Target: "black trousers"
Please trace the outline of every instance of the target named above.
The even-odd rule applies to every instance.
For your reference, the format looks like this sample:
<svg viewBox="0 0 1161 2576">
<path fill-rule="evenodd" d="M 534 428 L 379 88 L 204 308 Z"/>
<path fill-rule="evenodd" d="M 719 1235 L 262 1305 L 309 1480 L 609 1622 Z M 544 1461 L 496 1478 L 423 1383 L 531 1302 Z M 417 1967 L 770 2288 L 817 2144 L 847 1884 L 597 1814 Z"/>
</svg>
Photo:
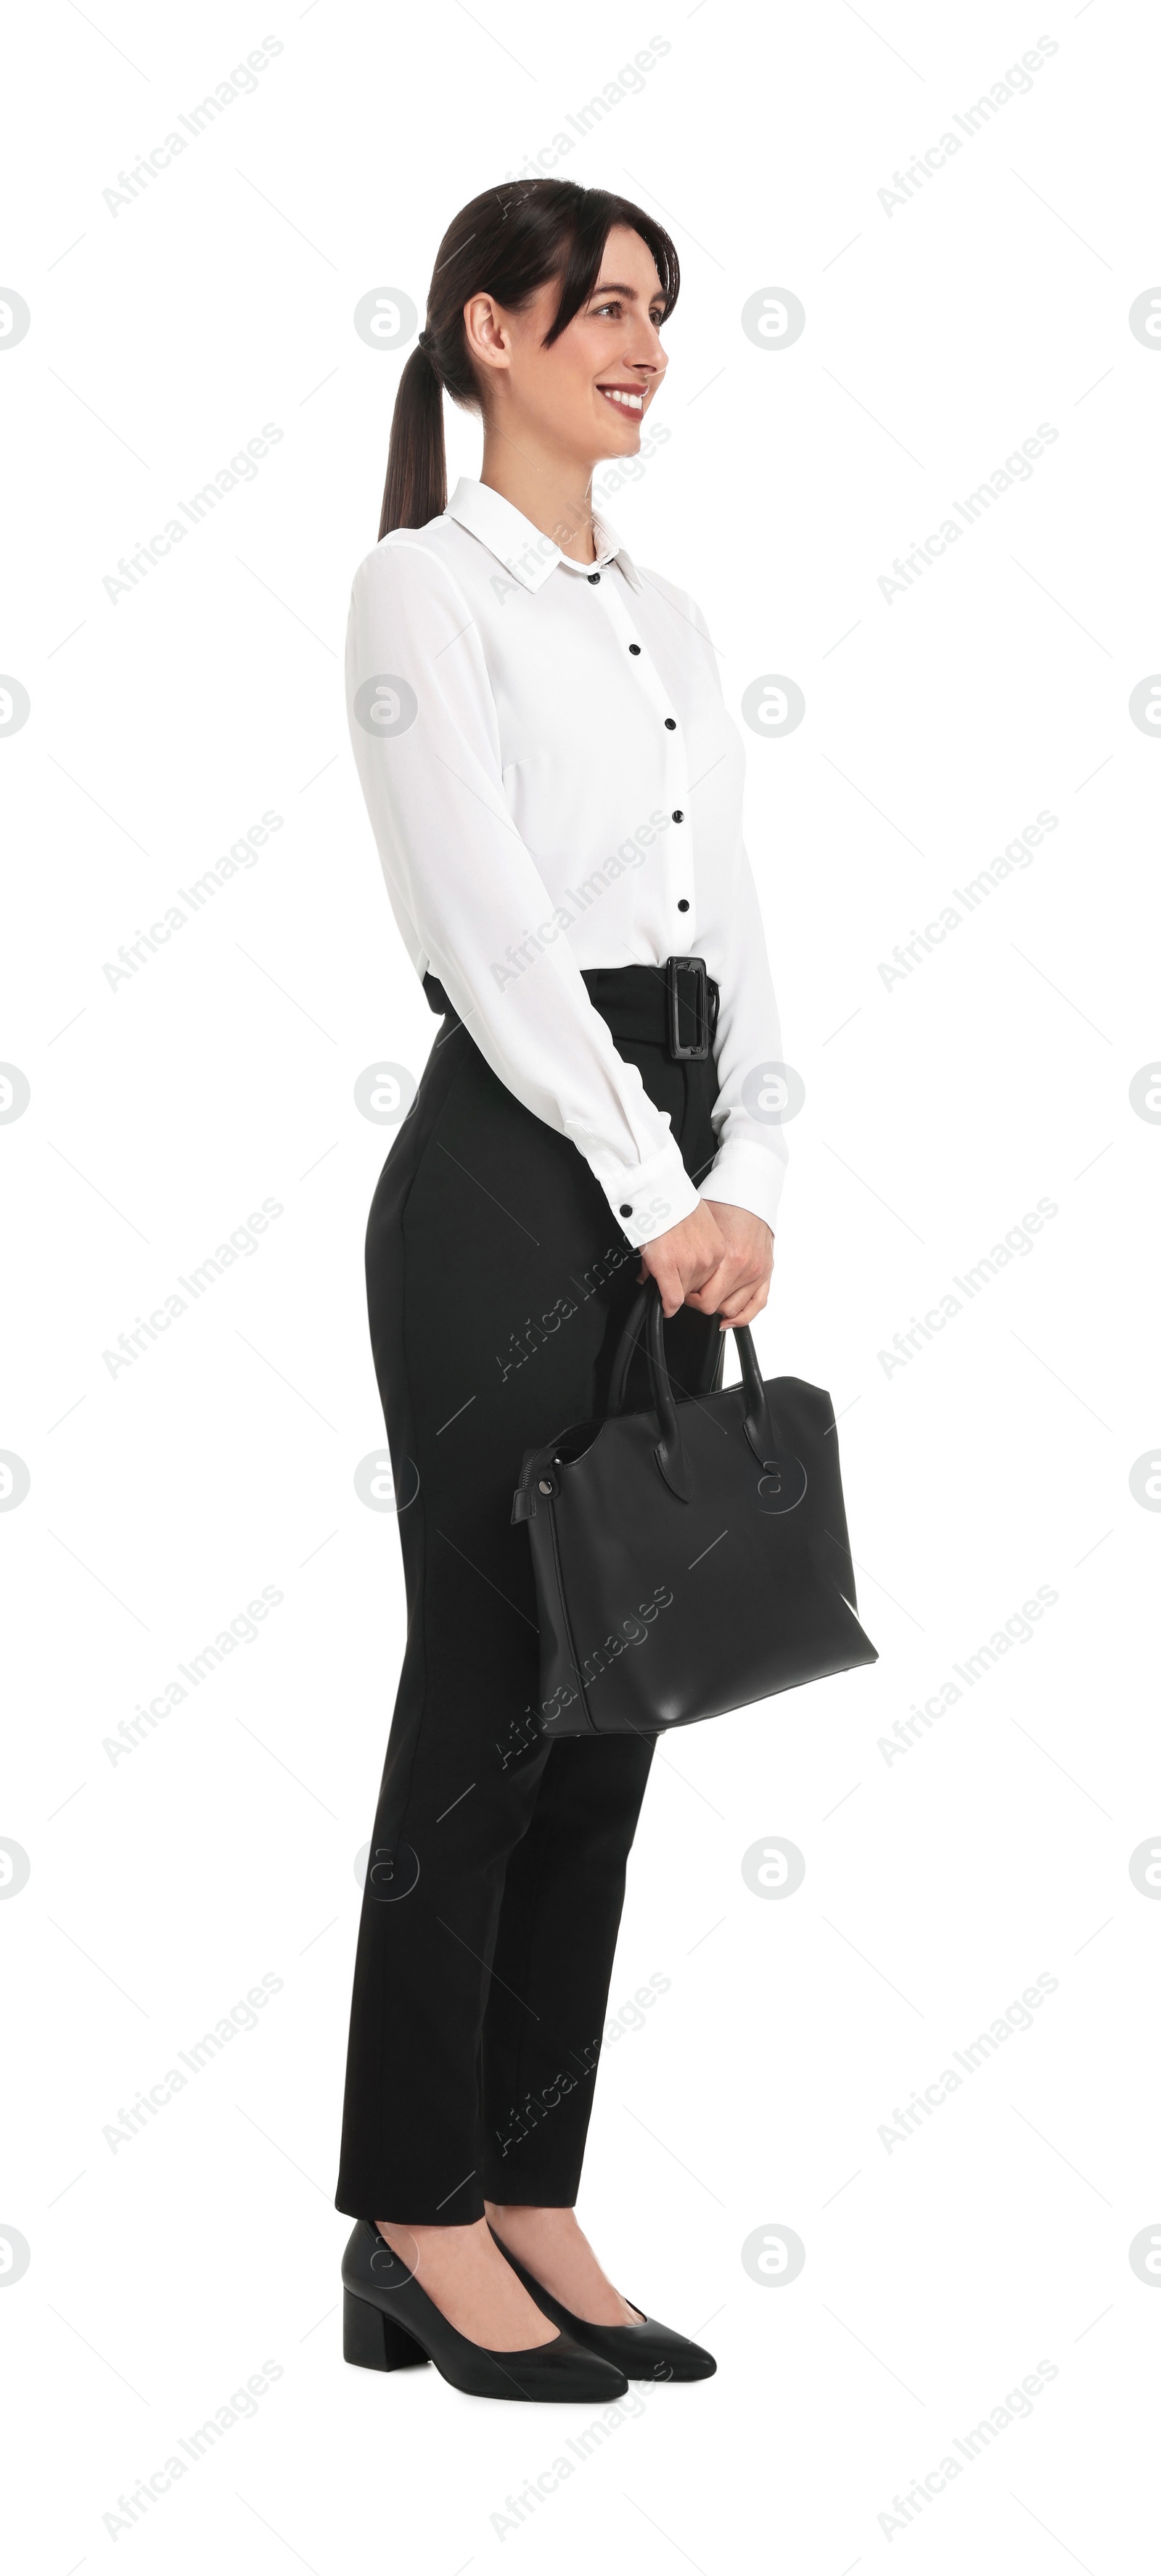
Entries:
<svg viewBox="0 0 1161 2576">
<path fill-rule="evenodd" d="M 430 977 L 427 995 L 446 1015 L 370 1209 L 366 1251 L 370 1331 L 393 1468 L 408 1602 L 407 1638 L 372 1837 L 354 1972 L 337 2209 L 406 2223 L 471 2224 L 486 2199 L 571 2207 L 577 2192 L 631 1848 L 654 1740 L 546 1741 L 539 1730 L 536 1603 L 526 1531 L 509 1520 L 524 1450 L 606 1407 L 612 1355 L 637 1287 L 638 1260 L 577 1148 L 525 1109 L 496 1077 Z M 702 1179 L 714 1156 L 714 1061 L 671 1061 L 664 1040 L 659 970 L 641 966 L 589 972 L 584 980 L 623 1057 L 637 1064 L 650 1098 L 668 1112 L 690 1177 Z M 683 1307 L 665 1328 L 674 1385 L 694 1395 L 720 1380 L 724 1341 L 715 1321 Z M 629 1405 L 649 1402 L 641 1355 L 629 1379 Z"/>
</svg>

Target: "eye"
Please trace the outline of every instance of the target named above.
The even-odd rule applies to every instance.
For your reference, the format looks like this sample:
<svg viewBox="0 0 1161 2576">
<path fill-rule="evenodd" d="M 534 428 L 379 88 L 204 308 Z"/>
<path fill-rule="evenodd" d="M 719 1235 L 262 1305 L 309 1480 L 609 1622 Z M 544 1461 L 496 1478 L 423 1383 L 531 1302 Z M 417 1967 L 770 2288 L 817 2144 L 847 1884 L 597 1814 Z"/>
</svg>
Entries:
<svg viewBox="0 0 1161 2576">
<path fill-rule="evenodd" d="M 600 318 L 607 315 L 621 316 L 623 309 L 622 301 L 618 298 L 613 298 L 592 309 L 592 318 Z M 665 318 L 664 306 L 650 310 L 650 318 L 655 328 L 659 331 L 663 325 Z"/>
</svg>

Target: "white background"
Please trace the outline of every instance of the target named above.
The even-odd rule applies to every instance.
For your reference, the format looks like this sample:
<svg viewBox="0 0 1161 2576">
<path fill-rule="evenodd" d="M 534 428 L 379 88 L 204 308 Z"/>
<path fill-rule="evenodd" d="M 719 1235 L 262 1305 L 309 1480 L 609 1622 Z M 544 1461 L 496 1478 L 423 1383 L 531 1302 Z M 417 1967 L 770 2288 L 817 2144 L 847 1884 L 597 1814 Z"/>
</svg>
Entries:
<svg viewBox="0 0 1161 2576">
<path fill-rule="evenodd" d="M 1129 306 L 1161 278 L 1155 220 L 1157 28 L 1145 8 L 847 7 L 550 12 L 526 5 L 157 10 L 48 5 L 9 32 L 7 268 L 33 324 L 0 361 L 10 415 L 2 666 L 28 689 L 32 714 L 0 747 L 10 820 L 3 1057 L 28 1076 L 30 1106 L 2 1129 L 10 1286 L 1 1444 L 29 1466 L 28 1498 L 1 1520 L 15 1681 L 2 1830 L 30 1855 L 29 1884 L 2 1907 L 14 2082 L 0 2220 L 32 2249 L 7 2295 L 9 2510 L 23 2488 L 17 2564 L 54 2576 L 121 2554 L 136 2569 L 520 2568 L 847 2572 L 895 2551 L 912 2569 L 1133 2572 L 1154 2564 L 1157 2299 L 1127 2249 L 1161 2220 L 1154 2075 L 1160 1911 L 1129 1880 L 1129 1856 L 1161 1827 L 1147 1633 L 1161 1524 L 1128 1482 L 1156 1439 L 1154 1125 L 1130 1106 L 1131 1077 L 1157 1057 L 1155 741 L 1129 719 L 1129 691 L 1160 665 L 1155 496 L 1161 353 L 1129 330 Z M 610 2008 L 658 1972 L 670 1988 L 604 2051 L 579 2214 L 627 2295 L 715 2347 L 712 2382 L 650 2392 L 565 2483 L 510 2508 L 589 2417 L 462 2400 L 428 2371 L 384 2380 L 341 2363 L 335 2175 L 358 1891 L 402 1641 L 396 1528 L 356 1498 L 354 1468 L 383 1439 L 364 1311 L 362 1233 L 390 1133 L 358 1114 L 354 1082 L 382 1058 L 419 1070 L 435 1027 L 395 935 L 347 743 L 340 656 L 352 569 L 375 538 L 399 356 L 356 337 L 355 302 L 390 286 L 423 307 L 436 244 L 458 206 L 534 154 L 658 32 L 671 51 L 558 169 L 632 195 L 671 225 L 684 269 L 663 408 L 672 439 L 607 512 L 640 560 L 684 584 L 707 610 L 732 707 L 757 675 L 797 678 L 807 715 L 783 741 L 748 734 L 748 826 L 791 1060 L 804 1077 L 762 1361 L 832 1389 L 873 1669 L 685 1733 L 659 1751 L 634 1855 Z M 283 44 L 259 85 L 115 215 L 101 194 L 269 33 Z M 113 606 L 102 580 L 269 421 L 284 437 L 249 480 Z M 169 944 L 113 989 L 102 967 L 270 807 L 284 828 Z M 268 1196 L 284 1210 L 249 1254 L 115 1378 L 101 1356 Z M 257 1636 L 116 1763 L 104 1743 L 266 1584 L 284 1595 Z M 254 2027 L 114 2153 L 103 2132 L 266 1973 L 283 1981 Z M 888 988 L 878 968 L 1045 807 L 1058 826 L 932 956 Z M 889 213 L 877 193 L 1048 32 L 1059 49 L 949 164 Z M 1041 1974 L 1058 1982 L 1032 2020 L 900 2144 L 878 2132 Z M 878 580 L 1045 422 L 1057 441 L 890 605 Z M 101 2520 L 269 2358 L 283 2376 L 184 2478 L 108 2534 Z M 889 1375 L 879 1355 L 1044 1197 L 1059 1212 L 930 1342 Z M 1058 2375 L 961 2475 L 893 2531 L 877 2519 L 1044 2359 Z M 1043 1585 L 1059 1599 L 904 1755 L 880 1744 Z M 794 347 L 758 347 L 740 327 L 746 298 L 781 286 L 807 310 Z M 806 1856 L 793 1899 L 753 1896 L 741 1857 L 774 1834 Z M 742 2266 L 745 2239 L 784 2227 L 806 2246 L 798 2279 L 766 2288 Z M 478 429 L 448 409 L 450 477 L 479 470 Z"/>
</svg>

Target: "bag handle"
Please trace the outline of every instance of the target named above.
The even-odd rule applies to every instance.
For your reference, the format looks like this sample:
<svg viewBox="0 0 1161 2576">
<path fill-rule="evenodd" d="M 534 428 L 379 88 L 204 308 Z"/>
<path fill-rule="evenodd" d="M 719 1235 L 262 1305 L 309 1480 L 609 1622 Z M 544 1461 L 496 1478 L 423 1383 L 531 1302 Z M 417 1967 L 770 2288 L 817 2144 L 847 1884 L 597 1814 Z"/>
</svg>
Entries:
<svg viewBox="0 0 1161 2576">
<path fill-rule="evenodd" d="M 693 1494 L 667 1369 L 663 1335 L 664 1315 L 656 1282 L 650 1278 L 640 1289 L 627 1317 L 614 1358 L 609 1397 L 610 1414 L 624 1411 L 628 1372 L 633 1350 L 641 1342 L 643 1325 L 654 1407 L 664 1433 L 655 1453 L 666 1482 L 687 1501 Z M 732 1327 L 740 1361 L 746 1402 L 744 1424 L 747 1440 L 763 1471 L 771 1471 L 780 1461 L 780 1446 L 770 1412 L 768 1394 L 749 1327 Z"/>
<path fill-rule="evenodd" d="M 646 1292 L 646 1346 L 653 1406 L 659 1421 L 661 1436 L 654 1449 L 654 1457 L 664 1479 L 676 1496 L 684 1502 L 691 1502 L 693 1493 L 692 1474 L 682 1438 L 666 1364 L 663 1333 L 664 1315 L 659 1292 L 652 1280 Z"/>
</svg>

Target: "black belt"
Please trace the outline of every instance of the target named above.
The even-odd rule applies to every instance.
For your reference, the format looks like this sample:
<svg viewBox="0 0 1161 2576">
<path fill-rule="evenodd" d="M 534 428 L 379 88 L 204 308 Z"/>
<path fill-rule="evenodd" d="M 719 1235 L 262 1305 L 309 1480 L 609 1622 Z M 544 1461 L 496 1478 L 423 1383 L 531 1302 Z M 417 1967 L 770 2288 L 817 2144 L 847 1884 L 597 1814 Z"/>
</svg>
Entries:
<svg viewBox="0 0 1161 2576">
<path fill-rule="evenodd" d="M 701 958 L 672 956 L 659 966 L 636 964 L 618 968 L 602 967 L 582 970 L 582 978 L 594 1006 L 605 1019 L 614 1038 L 663 1046 L 671 1060 L 707 1061 L 716 1035 L 720 995 Z M 431 1009 L 442 1015 L 458 1018 L 442 984 L 429 972 L 422 981 Z"/>
</svg>

